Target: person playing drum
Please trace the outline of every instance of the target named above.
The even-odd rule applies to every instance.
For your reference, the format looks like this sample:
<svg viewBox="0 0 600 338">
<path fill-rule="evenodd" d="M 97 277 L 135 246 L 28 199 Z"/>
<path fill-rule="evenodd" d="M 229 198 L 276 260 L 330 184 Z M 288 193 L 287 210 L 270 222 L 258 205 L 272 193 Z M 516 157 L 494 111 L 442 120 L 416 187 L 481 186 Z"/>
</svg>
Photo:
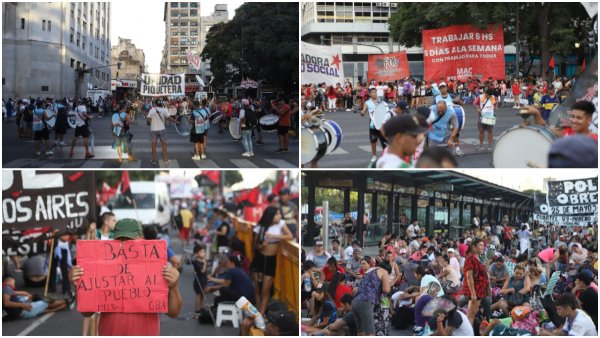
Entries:
<svg viewBox="0 0 600 338">
<path fill-rule="evenodd" d="M 497 109 L 497 102 L 496 98 L 492 93 L 492 89 L 488 87 L 483 94 L 479 96 L 475 99 L 473 104 L 476 108 L 478 113 L 478 119 L 479 139 L 480 143 L 476 150 L 480 151 L 484 149 L 483 145 L 485 133 L 487 130 L 488 136 L 488 145 L 491 151 L 493 140 L 493 127 L 495 123 L 495 112 Z"/>
<path fill-rule="evenodd" d="M 377 160 L 376 147 L 377 141 L 379 140 L 383 149 L 386 147 L 386 141 L 379 130 L 375 126 L 372 120 L 370 120 L 369 129 L 369 136 L 371 148 L 372 155 L 371 162 L 375 162 Z M 376 87 L 369 88 L 369 98 L 363 105 L 361 112 L 360 113 L 363 117 L 367 111 L 371 116 L 374 112 L 376 107 L 379 102 Z"/>
<path fill-rule="evenodd" d="M 301 122 L 302 128 L 306 128 L 307 125 L 310 126 L 312 122 L 311 121 L 317 117 L 315 116 L 322 113 L 321 109 L 318 106 L 313 109 L 312 110 L 312 105 L 310 101 L 309 101 L 305 103 L 305 109 L 302 110 L 301 115 Z M 316 168 L 318 167 L 317 163 L 319 162 L 315 160 L 314 160 L 310 162 L 310 167 L 312 168 Z M 304 164 L 301 166 L 304 167 Z"/>
<path fill-rule="evenodd" d="M 590 127 L 593 123 L 593 116 L 596 111 L 595 106 L 591 101 L 577 101 L 571 106 L 571 110 L 569 112 L 568 126 L 550 127 L 550 129 L 556 136 L 563 137 L 574 135 L 582 135 L 589 136 L 597 142 L 598 140 L 598 134 L 590 130 Z M 535 123 L 542 126 L 546 126 L 546 122 L 543 117 L 541 112 L 537 108 L 530 106 L 526 106 L 521 112 L 521 114 L 530 114 L 534 116 Z"/>
<path fill-rule="evenodd" d="M 202 107 L 199 101 L 193 101 L 193 109 L 189 119 L 192 126 L 190 134 L 190 142 L 194 143 L 195 155 L 191 158 L 194 160 L 206 159 L 206 142 L 208 129 L 210 125 L 208 118 L 210 111 L 206 108 L 207 104 L 206 99 L 202 99 Z"/>
<path fill-rule="evenodd" d="M 449 148 L 454 146 L 454 140 L 459 130 L 459 126 L 458 119 L 455 112 L 447 107 L 446 101 L 442 100 L 437 103 L 435 111 L 432 111 L 427 121 L 431 126 L 427 136 L 427 147 L 438 146 L 445 144 L 447 144 Z"/>
<path fill-rule="evenodd" d="M 448 108 L 454 104 L 459 105 L 463 105 L 464 101 L 457 95 L 454 99 L 448 92 L 448 87 L 445 81 L 441 81 L 438 87 L 439 89 L 439 94 L 434 97 L 434 105 L 441 101 L 445 101 Z M 464 154 L 460 149 L 460 141 L 459 139 L 460 135 L 458 131 L 453 138 L 453 142 L 456 146 L 454 152 L 455 156 L 463 156 Z"/>
</svg>

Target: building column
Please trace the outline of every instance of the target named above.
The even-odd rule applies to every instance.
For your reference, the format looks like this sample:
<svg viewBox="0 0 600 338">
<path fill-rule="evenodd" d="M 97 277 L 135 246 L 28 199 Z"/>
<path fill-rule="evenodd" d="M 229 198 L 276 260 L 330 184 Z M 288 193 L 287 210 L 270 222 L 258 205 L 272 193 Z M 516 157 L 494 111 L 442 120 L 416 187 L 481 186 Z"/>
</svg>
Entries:
<svg viewBox="0 0 600 338">
<path fill-rule="evenodd" d="M 316 193 L 315 195 L 316 187 L 316 181 L 309 172 L 306 177 L 306 183 L 308 187 L 308 216 L 308 230 L 302 245 L 310 246 L 314 246 L 314 239 L 316 232 L 316 225 L 314 221 L 316 204 Z"/>
<path fill-rule="evenodd" d="M 390 191 L 387 195 L 387 231 L 392 233 L 393 229 L 394 214 L 394 193 Z"/>
<path fill-rule="evenodd" d="M 356 235 L 359 242 L 362 247 L 364 247 L 364 244 L 362 235 L 364 227 L 363 221 L 365 210 L 364 206 L 365 204 L 365 197 L 366 183 L 365 178 L 359 177 L 357 182 L 355 182 L 357 187 L 358 192 L 357 205 L 357 218 L 356 222 L 357 226 L 357 231 Z"/>
<path fill-rule="evenodd" d="M 458 205 L 459 205 L 459 217 L 458 226 L 462 227 L 464 225 L 463 221 L 464 215 L 463 216 L 464 206 L 464 202 L 462 201 L 460 201 Z"/>
<path fill-rule="evenodd" d="M 372 193 L 371 208 L 371 223 L 375 223 L 378 222 L 379 216 L 377 212 L 378 202 L 378 192 L 376 191 Z"/>
<path fill-rule="evenodd" d="M 344 200 L 343 209 L 344 215 L 350 211 L 350 190 L 348 189 L 344 189 L 343 192 L 344 196 Z"/>
</svg>

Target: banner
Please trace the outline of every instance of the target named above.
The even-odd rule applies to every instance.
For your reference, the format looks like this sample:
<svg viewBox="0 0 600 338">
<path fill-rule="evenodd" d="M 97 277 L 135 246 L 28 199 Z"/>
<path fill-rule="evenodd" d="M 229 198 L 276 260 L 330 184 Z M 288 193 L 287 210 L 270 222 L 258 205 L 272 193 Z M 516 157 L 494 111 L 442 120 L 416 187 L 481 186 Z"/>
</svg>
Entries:
<svg viewBox="0 0 600 338">
<path fill-rule="evenodd" d="M 344 76 L 342 60 L 342 52 L 341 47 L 325 46 L 321 46 L 302 42 L 301 59 L 301 74 L 302 84 L 316 84 L 325 82 L 328 85 L 333 85 L 344 82 Z"/>
<path fill-rule="evenodd" d="M 584 179 L 557 181 L 548 181 L 548 195 L 544 205 L 536 200 L 536 205 L 535 209 L 537 212 L 539 204 L 541 215 L 546 214 L 549 222 L 561 225 L 587 225 L 588 222 L 597 222 L 598 214 L 598 177 Z"/>
<path fill-rule="evenodd" d="M 389 54 L 369 55 L 368 58 L 368 79 L 373 80 L 385 82 L 391 82 L 409 77 L 410 77 L 410 71 L 408 63 L 407 55 L 405 51 Z"/>
<path fill-rule="evenodd" d="M 51 240 L 53 236 L 53 230 L 49 227 L 43 227 L 24 230 L 23 231 L 14 229 L 2 229 L 2 256 L 27 256 L 42 253 L 46 253 L 50 251 Z"/>
<path fill-rule="evenodd" d="M 255 81 L 251 79 L 246 78 L 246 79 L 242 81 L 241 80 L 240 87 L 248 89 L 249 88 L 258 88 L 258 83 Z"/>
<path fill-rule="evenodd" d="M 452 78 L 459 80 L 465 80 L 469 77 L 485 79 L 489 77 L 496 79 L 505 79 L 503 26 L 490 24 L 487 29 L 480 29 L 470 25 L 458 25 L 432 30 L 423 30 L 422 38 L 425 80 L 439 81 L 440 77 L 446 80 Z"/>
<path fill-rule="evenodd" d="M 140 95 L 143 96 L 181 96 L 185 95 L 185 74 L 167 75 L 169 74 L 143 74 Z"/>
<path fill-rule="evenodd" d="M 62 230 L 66 229 L 84 231 L 87 227 L 90 219 L 95 217 L 95 182 L 94 173 L 90 171 L 71 171 L 61 172 L 26 170 L 16 171 L 7 170 L 2 172 L 2 228 L 24 230 L 39 227 L 49 227 Z"/>
<path fill-rule="evenodd" d="M 200 70 L 201 61 L 200 57 L 193 52 L 189 49 L 188 48 L 187 55 L 187 59 L 189 64 L 189 68 L 193 70 Z"/>
<path fill-rule="evenodd" d="M 80 312 L 168 313 L 168 284 L 162 274 L 162 269 L 167 263 L 167 254 L 166 241 L 160 240 L 130 240 L 126 241 L 112 240 L 77 240 L 77 251 L 78 265 L 83 268 L 84 273 L 77 283 L 77 308 Z"/>
</svg>

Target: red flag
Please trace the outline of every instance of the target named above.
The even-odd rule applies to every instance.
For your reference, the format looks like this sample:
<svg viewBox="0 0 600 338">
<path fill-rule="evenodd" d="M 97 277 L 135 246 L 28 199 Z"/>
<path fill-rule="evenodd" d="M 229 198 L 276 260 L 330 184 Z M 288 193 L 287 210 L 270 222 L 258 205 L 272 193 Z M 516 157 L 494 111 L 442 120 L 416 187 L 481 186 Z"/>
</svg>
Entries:
<svg viewBox="0 0 600 338">
<path fill-rule="evenodd" d="M 215 184 L 220 185 L 221 172 L 217 170 L 206 170 L 202 171 L 203 176 L 204 175 L 210 180 L 215 183 Z"/>
<path fill-rule="evenodd" d="M 581 70 L 582 74 L 584 72 L 586 67 L 585 60 L 584 58 L 581 66 Z"/>
<path fill-rule="evenodd" d="M 553 55 L 549 63 L 549 67 L 553 69 L 555 68 L 555 60 Z"/>
<path fill-rule="evenodd" d="M 255 206 L 259 204 L 260 190 L 258 186 L 251 190 L 246 192 L 242 194 L 237 198 L 238 202 L 246 201 L 250 203 Z"/>
<path fill-rule="evenodd" d="M 273 188 L 272 190 L 272 194 L 277 195 L 281 189 L 285 188 L 285 176 L 282 176 L 280 180 L 278 182 Z"/>
<path fill-rule="evenodd" d="M 120 186 L 118 190 L 119 194 L 121 194 L 125 196 L 127 200 L 130 204 L 133 202 L 133 197 L 131 192 L 130 181 L 128 171 L 123 171 L 120 183 Z"/>
</svg>

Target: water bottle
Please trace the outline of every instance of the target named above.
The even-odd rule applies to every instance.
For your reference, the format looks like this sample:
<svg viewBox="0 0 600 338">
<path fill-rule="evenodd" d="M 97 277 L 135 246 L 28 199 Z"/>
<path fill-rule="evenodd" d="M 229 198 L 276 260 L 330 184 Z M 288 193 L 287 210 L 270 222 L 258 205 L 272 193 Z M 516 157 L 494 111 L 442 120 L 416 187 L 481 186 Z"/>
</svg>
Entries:
<svg viewBox="0 0 600 338">
<path fill-rule="evenodd" d="M 311 290 L 311 279 L 312 278 L 308 277 L 304 279 L 304 287 L 306 292 L 310 292 Z"/>
<path fill-rule="evenodd" d="M 422 332 L 421 336 L 430 336 L 432 332 L 428 324 L 429 323 L 425 323 L 425 326 Z"/>
<path fill-rule="evenodd" d="M 248 299 L 243 296 L 236 302 L 236 306 L 241 310 L 249 317 L 253 319 L 256 327 L 262 330 L 266 329 L 266 325 L 263 318 L 261 313 L 256 308 Z"/>
</svg>

